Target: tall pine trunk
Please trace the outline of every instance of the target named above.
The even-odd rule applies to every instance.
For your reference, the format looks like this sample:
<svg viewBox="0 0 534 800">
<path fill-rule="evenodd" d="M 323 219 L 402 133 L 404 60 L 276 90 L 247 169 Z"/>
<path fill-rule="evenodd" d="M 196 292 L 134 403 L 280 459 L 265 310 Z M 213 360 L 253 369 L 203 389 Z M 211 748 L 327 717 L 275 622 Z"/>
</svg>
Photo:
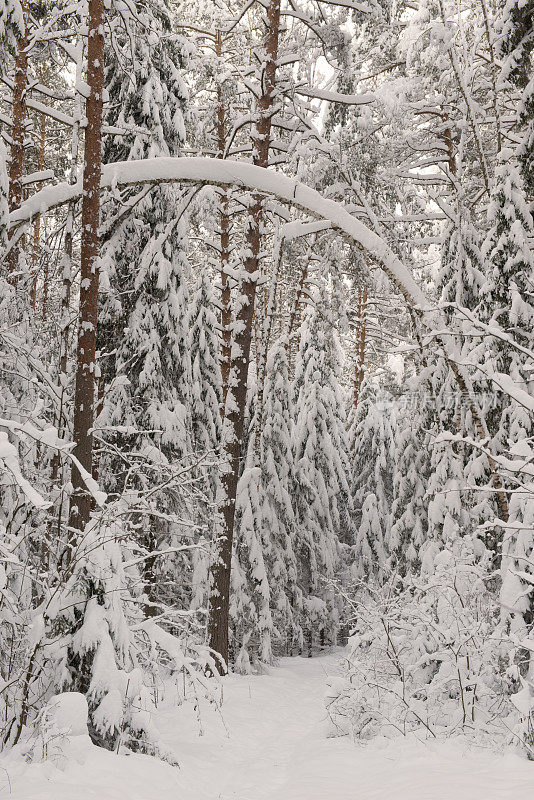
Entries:
<svg viewBox="0 0 534 800">
<path fill-rule="evenodd" d="M 221 414 L 224 418 L 231 366 L 231 323 L 232 319 L 231 306 L 231 293 L 228 270 L 230 255 L 230 220 L 228 211 L 229 201 L 228 190 L 223 186 L 221 193 L 219 216 L 220 230 L 220 258 L 221 280 L 221 326 L 222 330 L 221 363 L 222 397 Z M 227 132 L 227 110 L 222 84 L 217 84 L 217 121 L 216 125 L 217 141 L 217 157 L 222 160 L 225 155 Z M 221 30 L 217 30 L 215 36 L 215 52 L 220 59 L 223 54 L 223 38 Z"/>
<path fill-rule="evenodd" d="M 12 115 L 12 136 L 10 152 L 9 191 L 9 208 L 11 212 L 20 207 L 23 197 L 22 179 L 23 175 L 25 126 L 27 114 L 27 106 L 26 101 L 28 86 L 28 10 L 27 3 L 23 4 L 24 29 L 17 41 L 17 49 L 15 63 Z M 20 242 L 13 246 L 8 255 L 8 265 L 9 273 L 16 272 L 18 266 Z"/>
<path fill-rule="evenodd" d="M 221 497 L 220 510 L 223 521 L 223 529 L 218 553 L 211 570 L 211 585 L 209 631 L 209 642 L 211 647 L 220 654 L 224 662 L 228 663 L 228 639 L 231 566 L 236 500 L 247 393 L 247 387 L 257 279 L 260 267 L 261 231 L 263 215 L 263 200 L 256 194 L 249 217 L 245 243 L 247 255 L 244 261 L 240 288 L 241 302 L 236 321 L 231 369 L 232 393 L 232 404 L 226 406 L 224 431 L 225 465 L 221 478 Z M 280 26 L 280 0 L 270 0 L 266 10 L 266 24 L 263 47 L 264 56 L 263 67 L 262 93 L 258 100 L 257 119 L 253 136 L 253 161 L 256 166 L 268 168 L 271 137 L 271 125 L 276 95 L 276 75 Z M 225 671 L 222 663 L 219 668 L 221 672 Z"/>
<path fill-rule="evenodd" d="M 74 454 L 85 471 L 91 476 L 93 455 L 93 441 L 92 430 L 94 422 L 95 392 L 95 371 L 99 268 L 98 262 L 99 256 L 100 183 L 102 166 L 102 125 L 104 70 L 104 0 L 90 0 L 88 21 L 87 80 L 89 95 L 86 104 L 87 125 L 85 131 L 81 233 L 81 264 L 80 301 L 73 427 L 75 445 Z M 73 489 L 69 513 L 69 526 L 71 545 L 74 539 L 73 531 L 82 531 L 90 519 L 91 497 L 77 467 L 73 465 L 71 478 Z"/>
</svg>

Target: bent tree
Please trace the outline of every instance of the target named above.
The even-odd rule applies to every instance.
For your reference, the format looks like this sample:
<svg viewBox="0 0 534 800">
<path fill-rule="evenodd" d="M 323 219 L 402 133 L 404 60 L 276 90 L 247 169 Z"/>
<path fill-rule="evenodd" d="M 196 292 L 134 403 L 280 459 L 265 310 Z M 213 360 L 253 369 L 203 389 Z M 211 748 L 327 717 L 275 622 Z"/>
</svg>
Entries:
<svg viewBox="0 0 534 800">
<path fill-rule="evenodd" d="M 348 212 L 342 204 L 325 198 L 317 191 L 296 180 L 264 167 L 237 161 L 195 157 L 187 158 L 162 158 L 125 162 L 107 165 L 102 168 L 100 188 L 125 187 L 141 184 L 154 185 L 164 182 L 194 183 L 203 185 L 234 186 L 262 195 L 269 195 L 324 222 L 325 227 L 336 231 L 367 252 L 371 261 L 385 273 L 403 297 L 411 314 L 426 330 L 433 332 L 432 339 L 450 365 L 456 380 L 477 425 L 480 441 L 487 439 L 484 418 L 470 389 L 469 377 L 455 361 L 449 349 L 446 325 L 440 313 L 429 306 L 426 296 L 409 271 L 391 249 L 385 240 Z M 82 184 L 71 185 L 65 183 L 43 189 L 10 214 L 10 226 L 15 236 L 20 234 L 19 228 L 40 214 L 80 198 L 83 191 Z M 493 480 L 499 518 L 506 523 L 508 514 L 507 498 L 502 488 L 492 454 L 485 448 L 486 455 Z M 211 619 L 211 630 L 226 625 L 226 629 L 217 632 L 218 652 L 226 663 L 228 652 L 227 625 L 229 609 L 222 606 Z M 220 500 L 223 508 L 235 503 L 237 474 L 222 485 L 226 495 Z M 251 325 L 245 347 L 239 351 L 244 381 L 249 373 Z M 224 581 L 230 582 L 231 561 L 223 560 L 221 568 Z M 234 521 L 233 516 L 227 515 L 225 536 L 231 541 Z M 516 389 L 522 400 L 534 413 L 534 403 L 526 392 Z M 240 449 L 235 445 L 237 456 L 232 459 L 232 469 L 237 470 L 239 466 Z M 243 420 L 237 419 L 238 430 L 242 430 Z M 238 412 L 244 414 L 244 404 Z"/>
</svg>

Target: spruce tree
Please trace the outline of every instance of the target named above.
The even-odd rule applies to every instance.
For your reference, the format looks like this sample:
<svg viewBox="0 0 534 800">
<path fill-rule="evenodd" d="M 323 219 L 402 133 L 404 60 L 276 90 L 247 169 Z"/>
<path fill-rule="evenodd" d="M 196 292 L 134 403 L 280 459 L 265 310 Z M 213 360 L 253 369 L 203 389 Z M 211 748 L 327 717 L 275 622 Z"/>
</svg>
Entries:
<svg viewBox="0 0 534 800">
<path fill-rule="evenodd" d="M 234 545 L 232 579 L 230 598 L 231 650 L 234 654 L 235 670 L 246 673 L 261 670 L 262 666 L 273 662 L 272 643 L 274 632 L 271 608 L 271 585 L 272 577 L 268 572 L 269 559 L 272 553 L 272 544 L 269 531 L 263 527 L 261 510 L 262 502 L 260 491 L 261 480 L 259 467 L 246 466 L 239 480 L 236 502 L 236 536 Z M 250 456 L 248 462 L 252 463 Z"/>
<path fill-rule="evenodd" d="M 350 511 L 350 499 L 348 482 L 348 446 L 342 413 L 343 405 L 338 382 L 338 357 L 337 344 L 329 313 L 330 309 L 326 293 L 320 293 L 314 306 L 308 310 L 302 329 L 300 346 L 295 365 L 295 419 L 293 429 L 294 446 L 296 547 L 299 566 L 299 582 L 303 592 L 304 618 L 310 648 L 314 629 L 325 631 L 335 638 L 336 616 L 322 585 L 322 579 L 333 577 L 338 561 L 340 536 L 344 531 L 344 518 Z"/>
<path fill-rule="evenodd" d="M 389 419 L 390 411 L 379 407 L 369 377 L 365 376 L 361 389 L 357 406 L 351 415 L 349 433 L 352 473 L 351 485 L 354 510 L 354 551 L 355 569 L 357 575 L 372 574 L 382 576 L 386 567 L 387 547 L 391 535 L 394 470 L 394 445 L 392 428 Z M 375 500 L 370 504 L 365 502 L 371 494 Z M 380 524 L 377 528 L 375 516 Z"/>
<path fill-rule="evenodd" d="M 419 557 L 420 548 L 426 539 L 428 526 L 425 510 L 425 486 L 429 471 L 428 437 L 423 428 L 424 417 L 417 408 L 410 408 L 408 413 L 400 418 L 398 427 L 399 431 L 395 451 L 394 477 L 391 533 L 387 545 L 390 556 L 390 565 L 402 575 L 411 572 L 415 572 L 420 562 Z"/>
<path fill-rule="evenodd" d="M 499 20 L 500 34 L 499 38 L 500 54 L 504 59 L 501 75 L 521 90 L 522 94 L 518 110 L 518 119 L 522 128 L 523 138 L 517 152 L 526 189 L 532 197 L 534 190 L 534 87 L 532 79 L 532 50 L 534 46 L 534 2 L 530 0 L 506 0 Z"/>
<path fill-rule="evenodd" d="M 526 199 L 520 174 L 512 162 L 510 152 L 504 152 L 502 164 L 497 168 L 488 214 L 489 230 L 482 250 L 488 264 L 477 315 L 490 327 L 494 324 L 521 346 L 532 347 L 533 342 L 534 303 L 532 296 L 532 281 L 534 273 L 534 261 L 529 240 L 534 231 L 531 214 Z M 499 373 L 511 378 L 531 392 L 531 384 L 524 357 L 513 346 L 499 338 L 490 336 L 475 351 L 475 356 L 495 400 L 488 421 L 493 447 L 497 453 L 508 447 L 509 418 L 515 404 L 503 387 L 499 386 Z"/>
<path fill-rule="evenodd" d="M 107 429 L 106 438 L 119 450 L 134 452 L 138 467 L 133 477 L 127 463 L 120 456 L 104 459 L 100 467 L 111 490 L 121 494 L 128 479 L 134 491 L 171 473 L 190 458 L 191 448 L 189 408 L 191 399 L 191 369 L 187 325 L 188 298 L 185 223 L 180 208 L 180 193 L 172 184 L 163 184 L 147 190 L 122 192 L 119 206 L 112 192 L 104 198 L 105 213 L 101 321 L 99 333 L 102 408 L 98 424 Z M 113 40 L 106 53 L 106 85 L 110 96 L 105 123 L 127 130 L 122 136 L 107 135 L 104 144 L 105 163 L 151 157 L 178 156 L 183 141 L 186 92 L 180 71 L 183 54 L 171 28 L 171 4 L 150 2 L 140 5 L 127 33 L 114 17 Z M 190 583 L 191 564 L 189 557 L 171 557 L 146 560 L 147 613 L 157 613 L 157 603 L 170 598 L 176 604 L 189 604 L 189 594 L 176 572 L 186 571 Z M 142 542 L 149 552 L 175 545 L 184 532 L 178 525 L 158 517 L 144 526 Z M 152 494 L 156 514 L 179 514 L 183 519 L 191 515 L 185 495 L 172 490 Z M 155 570 L 164 572 L 166 580 L 157 581 Z"/>
<path fill-rule="evenodd" d="M 6 65 L 4 60 L 10 50 L 13 50 L 15 46 L 15 38 L 24 28 L 24 23 L 23 12 L 20 0 L 0 0 L 0 73 L 1 75 Z"/>
<path fill-rule="evenodd" d="M 269 536 L 270 548 L 268 563 L 273 623 L 279 637 L 291 648 L 294 642 L 297 646 L 302 646 L 302 630 L 300 622 L 302 611 L 302 590 L 297 581 L 298 566 L 295 548 L 297 532 L 293 507 L 292 491 L 294 476 L 293 453 L 291 436 L 292 394 L 288 372 L 287 351 L 287 341 L 280 340 L 272 347 L 267 360 L 264 394 L 263 423 L 260 448 L 261 467 L 260 486 L 262 528 Z"/>
<path fill-rule="evenodd" d="M 210 277 L 204 273 L 199 279 L 188 315 L 188 340 L 191 363 L 191 398 L 189 412 L 191 423 L 191 438 L 194 458 L 201 460 L 196 470 L 199 486 L 195 501 L 195 521 L 208 549 L 212 550 L 217 531 L 217 490 L 222 428 L 220 409 L 222 398 L 222 388 L 219 358 L 219 339 L 217 321 L 214 312 L 214 303 Z M 209 560 L 209 554 L 203 549 L 193 552 L 192 601 L 194 607 L 205 606 L 207 599 Z"/>
</svg>

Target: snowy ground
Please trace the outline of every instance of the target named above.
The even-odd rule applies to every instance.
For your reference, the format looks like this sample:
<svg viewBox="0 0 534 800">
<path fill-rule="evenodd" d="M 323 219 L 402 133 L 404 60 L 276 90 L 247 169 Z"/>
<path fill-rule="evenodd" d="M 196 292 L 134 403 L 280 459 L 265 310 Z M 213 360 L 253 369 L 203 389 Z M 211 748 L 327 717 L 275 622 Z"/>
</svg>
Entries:
<svg viewBox="0 0 534 800">
<path fill-rule="evenodd" d="M 345 738 L 326 738 L 323 701 L 326 674 L 336 671 L 334 655 L 311 659 L 286 659 L 268 675 L 256 677 L 229 676 L 224 682 L 223 724 L 213 710 L 203 709 L 204 736 L 200 736 L 192 715 L 169 705 L 160 712 L 159 725 L 166 743 L 181 757 L 179 770 L 144 756 L 117 756 L 80 741 L 65 770 L 59 770 L 50 763 L 27 766 L 7 755 L 0 763 L 0 796 L 17 800 L 188 800 L 393 800 L 531 800 L 534 796 L 534 765 L 511 753 L 497 754 L 484 750 L 469 750 L 459 742 L 424 743 L 415 741 L 376 742 L 364 747 L 355 745 Z"/>
</svg>

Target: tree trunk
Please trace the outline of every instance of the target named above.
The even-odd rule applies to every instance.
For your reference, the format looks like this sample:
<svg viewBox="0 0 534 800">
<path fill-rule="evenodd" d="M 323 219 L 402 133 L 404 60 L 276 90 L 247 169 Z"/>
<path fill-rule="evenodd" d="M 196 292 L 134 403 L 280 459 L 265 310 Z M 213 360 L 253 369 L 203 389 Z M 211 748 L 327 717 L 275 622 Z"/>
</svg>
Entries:
<svg viewBox="0 0 534 800">
<path fill-rule="evenodd" d="M 74 454 L 90 476 L 92 471 L 93 440 L 92 429 L 94 422 L 96 338 L 99 271 L 98 261 L 99 255 L 100 182 L 102 163 L 102 125 L 104 69 L 104 0 L 89 0 L 87 63 L 87 83 L 89 87 L 89 96 L 86 103 L 87 124 L 85 134 L 82 212 L 80 300 L 73 429 L 75 443 Z M 73 531 L 82 531 L 90 518 L 91 499 L 78 469 L 73 465 L 71 478 L 73 489 L 69 513 L 69 525 L 71 544 L 73 539 Z"/>
<path fill-rule="evenodd" d="M 17 50 L 15 64 L 12 117 L 12 141 L 10 151 L 9 191 L 9 208 L 11 212 L 20 207 L 23 197 L 22 176 L 23 178 L 25 125 L 27 113 L 26 98 L 28 78 L 28 58 L 27 54 L 28 40 L 28 10 L 27 3 L 23 3 L 24 28 L 21 38 L 17 40 Z M 20 240 L 10 251 L 8 255 L 8 269 L 10 274 L 17 272 L 20 248 Z M 17 278 L 12 278 L 15 283 Z"/>
<path fill-rule="evenodd" d="M 41 228 L 41 214 L 36 219 L 34 225 L 34 230 L 32 260 L 32 270 L 33 276 L 31 292 L 31 305 L 34 310 L 36 301 L 37 279 L 39 268 L 39 251 Z M 38 164 L 38 171 L 44 170 L 45 164 L 45 153 L 47 118 L 41 113 L 40 126 L 40 140 Z M 45 270 L 43 286 L 42 305 L 42 314 L 44 320 L 46 318 L 46 314 L 48 294 L 48 258 L 45 259 Z"/>
<path fill-rule="evenodd" d="M 227 189 L 223 187 L 221 191 L 221 199 L 219 215 L 220 229 L 221 297 L 221 325 L 222 331 L 221 364 L 222 394 L 221 414 L 224 420 L 226 400 L 228 390 L 231 366 L 231 292 L 228 271 L 230 256 L 230 221 L 228 213 L 229 198 Z M 223 159 L 225 154 L 227 133 L 227 110 L 222 86 L 217 84 L 217 158 Z M 215 51 L 218 58 L 222 57 L 223 49 L 223 43 L 222 32 L 218 30 L 215 36 Z"/>
<path fill-rule="evenodd" d="M 247 257 L 244 262 L 244 272 L 241 282 L 241 306 L 237 315 L 233 346 L 234 354 L 231 371 L 232 391 L 232 403 L 226 407 L 224 424 L 225 464 L 221 477 L 221 487 L 222 497 L 220 505 L 223 527 L 218 556 L 211 570 L 209 641 L 211 648 L 219 653 L 226 664 L 228 660 L 229 597 L 236 497 L 239 472 L 247 390 L 257 277 L 259 275 L 262 213 L 262 197 L 256 194 L 250 214 L 246 236 Z M 253 137 L 254 165 L 268 167 L 271 135 L 271 123 L 275 100 L 276 78 L 276 66 L 280 25 L 280 0 L 270 0 L 266 13 L 266 24 L 263 49 L 264 53 L 262 93 L 258 101 L 258 116 Z M 224 665 L 220 663 L 219 672 L 226 672 Z"/>
</svg>

